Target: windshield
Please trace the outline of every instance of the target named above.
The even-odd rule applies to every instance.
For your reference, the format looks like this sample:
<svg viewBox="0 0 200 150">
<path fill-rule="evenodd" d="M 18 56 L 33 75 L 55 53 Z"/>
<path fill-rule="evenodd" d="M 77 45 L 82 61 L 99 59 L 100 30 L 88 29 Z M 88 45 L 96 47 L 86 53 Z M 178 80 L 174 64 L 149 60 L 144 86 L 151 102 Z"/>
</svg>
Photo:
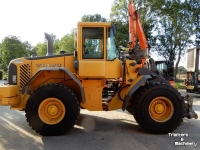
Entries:
<svg viewBox="0 0 200 150">
<path fill-rule="evenodd" d="M 108 36 L 107 41 L 107 60 L 112 60 L 117 57 L 116 51 L 115 38 L 114 34 L 113 33 L 113 29 L 111 28 L 109 28 Z"/>
</svg>

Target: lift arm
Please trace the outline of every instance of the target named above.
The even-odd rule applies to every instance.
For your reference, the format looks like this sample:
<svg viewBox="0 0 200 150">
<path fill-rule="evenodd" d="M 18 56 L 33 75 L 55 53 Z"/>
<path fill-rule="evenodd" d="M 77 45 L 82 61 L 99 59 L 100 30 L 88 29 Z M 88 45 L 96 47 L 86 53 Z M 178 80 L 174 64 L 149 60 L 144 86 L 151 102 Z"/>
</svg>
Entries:
<svg viewBox="0 0 200 150">
<path fill-rule="evenodd" d="M 141 23 L 139 14 L 138 13 L 134 4 L 134 0 L 130 0 L 128 7 L 129 17 L 129 49 L 132 50 L 136 45 L 136 41 L 137 35 L 140 43 L 141 49 L 147 50 L 148 48 L 148 46 L 145 34 L 144 33 Z"/>
</svg>

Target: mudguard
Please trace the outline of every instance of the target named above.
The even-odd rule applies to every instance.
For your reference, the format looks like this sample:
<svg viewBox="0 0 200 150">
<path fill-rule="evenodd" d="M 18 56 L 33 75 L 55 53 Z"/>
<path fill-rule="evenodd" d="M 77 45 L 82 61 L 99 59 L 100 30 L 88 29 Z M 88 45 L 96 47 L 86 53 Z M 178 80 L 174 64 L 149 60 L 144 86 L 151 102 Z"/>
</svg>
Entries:
<svg viewBox="0 0 200 150">
<path fill-rule="evenodd" d="M 53 68 L 42 68 L 38 70 L 26 84 L 22 87 L 21 94 L 24 95 L 29 89 L 29 87 L 32 81 L 43 71 L 65 71 L 65 73 L 67 73 L 72 80 L 79 86 L 81 93 L 81 98 L 83 103 L 85 103 L 86 99 L 85 101 L 85 94 L 81 83 L 68 69 L 64 67 L 55 68 L 57 67 Z"/>
<path fill-rule="evenodd" d="M 130 99 L 133 93 L 142 85 L 143 85 L 143 83 L 147 81 L 147 79 L 151 78 L 151 76 L 149 75 L 146 75 L 138 77 L 136 80 L 135 79 L 128 89 L 128 92 L 125 96 L 122 108 L 123 112 L 125 110 Z"/>
<path fill-rule="evenodd" d="M 133 81 L 128 90 L 128 92 L 125 96 L 122 108 L 123 112 L 125 110 L 132 95 L 141 85 L 143 85 L 144 82 L 160 82 L 170 85 L 170 83 L 162 77 L 154 72 L 149 70 L 145 68 L 140 68 L 138 71 L 138 72 L 141 76 L 137 78 L 137 79 Z"/>
<path fill-rule="evenodd" d="M 141 75 L 149 75 L 152 77 L 147 80 L 150 82 L 161 82 L 167 84 L 171 85 L 170 84 L 169 81 L 168 81 L 161 76 L 156 73 L 145 68 L 142 68 L 138 70 L 138 73 Z"/>
</svg>

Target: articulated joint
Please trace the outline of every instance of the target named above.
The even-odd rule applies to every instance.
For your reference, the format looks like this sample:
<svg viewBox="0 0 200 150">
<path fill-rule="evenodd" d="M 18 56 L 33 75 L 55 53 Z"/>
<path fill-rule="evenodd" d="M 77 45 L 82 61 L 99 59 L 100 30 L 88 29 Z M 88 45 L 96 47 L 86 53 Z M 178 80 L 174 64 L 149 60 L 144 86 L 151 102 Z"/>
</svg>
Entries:
<svg viewBox="0 0 200 150">
<path fill-rule="evenodd" d="M 198 117 L 198 115 L 194 112 L 193 107 L 193 98 L 189 95 L 187 94 L 184 98 L 183 96 L 184 106 L 184 117 L 187 117 L 189 119 L 195 118 L 196 120 Z"/>
</svg>

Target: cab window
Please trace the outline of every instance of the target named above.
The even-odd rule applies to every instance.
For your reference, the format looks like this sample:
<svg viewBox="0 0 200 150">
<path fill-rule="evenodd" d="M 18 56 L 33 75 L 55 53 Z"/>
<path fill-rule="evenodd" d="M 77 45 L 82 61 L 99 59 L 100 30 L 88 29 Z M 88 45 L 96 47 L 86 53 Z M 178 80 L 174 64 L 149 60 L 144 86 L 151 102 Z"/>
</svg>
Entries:
<svg viewBox="0 0 200 150">
<path fill-rule="evenodd" d="M 85 59 L 103 59 L 104 57 L 104 46 L 103 48 L 104 42 L 104 28 L 102 27 L 83 27 L 82 32 L 82 37 L 83 41 L 81 42 L 83 43 L 82 48 L 82 58 Z"/>
</svg>

